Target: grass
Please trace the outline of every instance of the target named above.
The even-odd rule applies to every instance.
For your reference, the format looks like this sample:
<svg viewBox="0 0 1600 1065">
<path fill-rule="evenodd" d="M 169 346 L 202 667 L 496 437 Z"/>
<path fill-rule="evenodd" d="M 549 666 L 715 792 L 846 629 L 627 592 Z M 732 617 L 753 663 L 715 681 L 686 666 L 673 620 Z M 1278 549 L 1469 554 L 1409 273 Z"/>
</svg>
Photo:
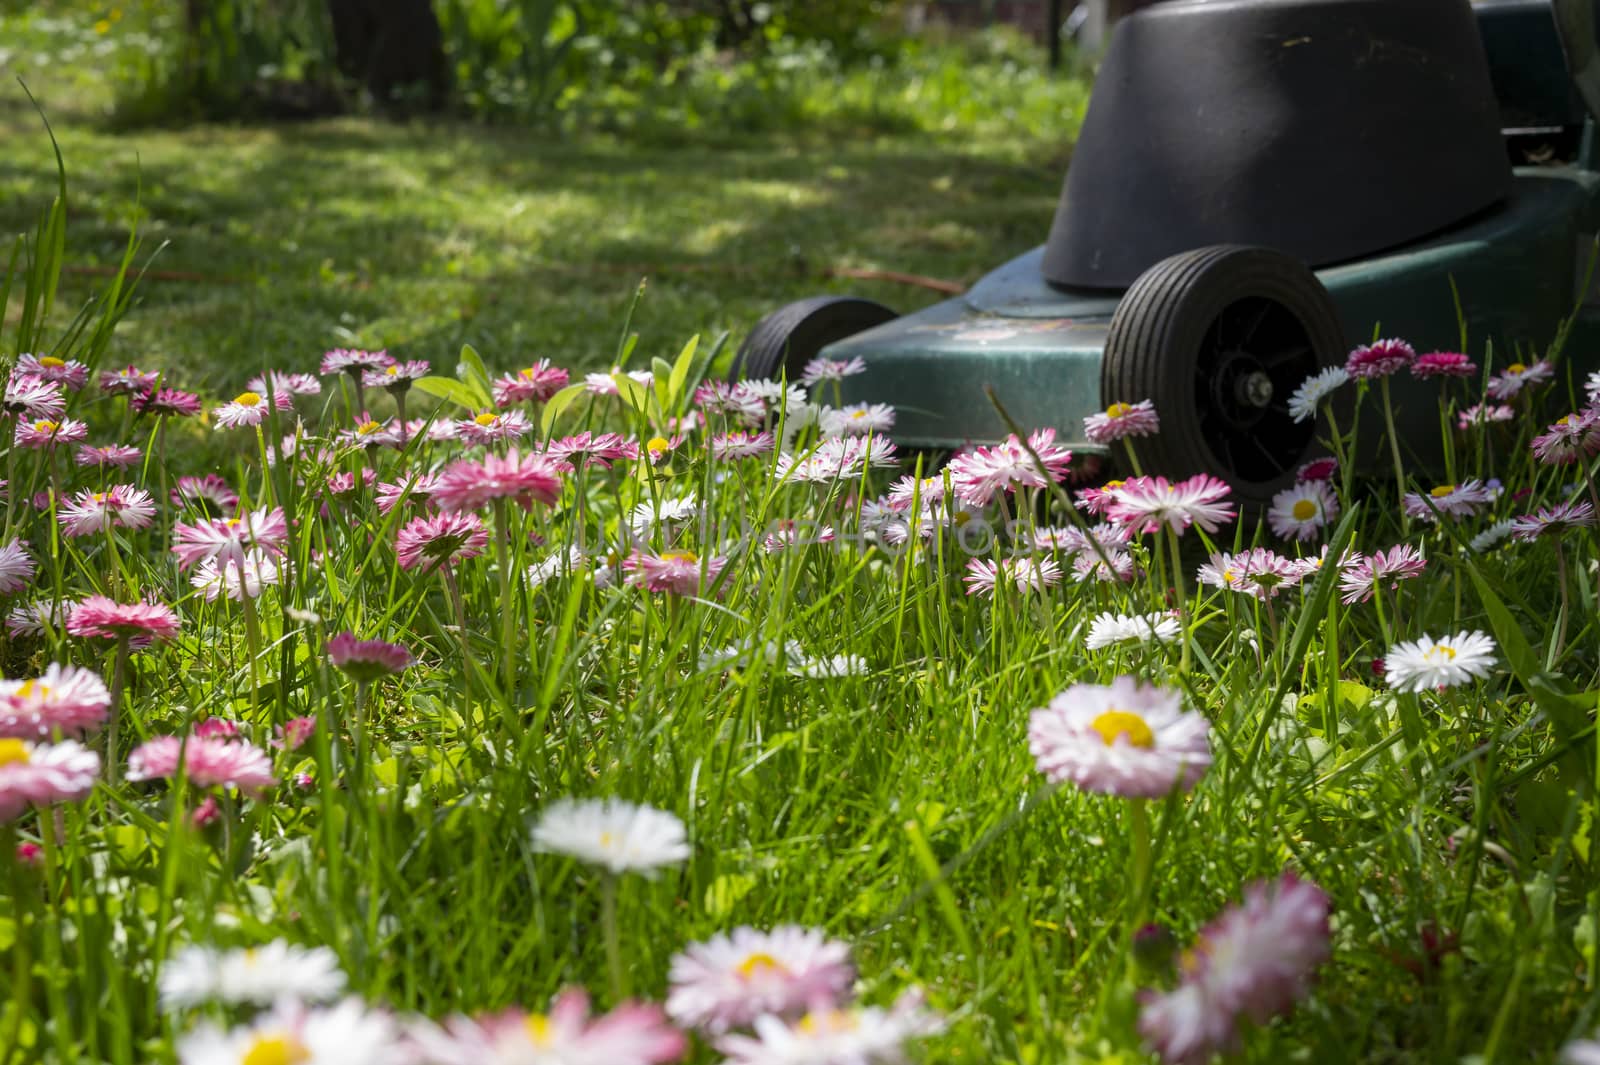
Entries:
<svg viewBox="0 0 1600 1065">
<path fill-rule="evenodd" d="M 1078 521 L 1052 489 L 932 513 L 908 551 L 863 508 L 905 470 L 886 468 L 802 484 L 770 455 L 723 463 L 709 449 L 728 419 L 715 410 L 661 466 L 635 460 L 563 473 L 541 503 L 476 507 L 485 543 L 441 572 L 400 565 L 399 532 L 427 512 L 414 500 L 385 513 L 370 490 L 336 491 L 330 476 L 397 482 L 485 454 L 454 441 L 414 440 L 404 451 L 356 444 L 348 384 L 297 401 L 306 436 L 291 458 L 268 467 L 262 452 L 291 422 L 220 432 L 190 419 L 159 428 L 91 388 L 67 398 L 94 443 L 138 446 L 145 460 L 117 474 L 71 464 L 64 451 L 9 448 L 5 544 L 22 543 L 36 566 L 5 607 L 100 594 L 168 603 L 183 622 L 177 638 L 121 659 L 116 643 L 46 630 L 2 637 L 6 676 L 35 678 L 53 661 L 93 670 L 115 689 L 121 741 L 92 728 L 84 742 L 121 767 L 138 744 L 228 720 L 279 780 L 256 796 L 177 772 L 172 781 L 98 781 L 83 797 L 0 825 L 0 947 L 10 976 L 0 1018 L 1 1063 L 173 1062 L 182 1032 L 249 1019 L 239 1004 L 161 1011 L 157 980 L 185 944 L 325 946 L 363 1001 L 427 1017 L 545 1006 L 562 987 L 586 987 L 603 1010 L 630 996 L 660 1001 L 675 953 L 735 926 L 811 925 L 851 946 L 860 1002 L 883 1005 L 917 985 L 947 1024 L 919 1053 L 927 1062 L 1143 1062 L 1137 991 L 1172 987 L 1179 971 L 1130 947 L 1133 927 L 1153 920 L 1185 947 L 1253 881 L 1294 869 L 1330 898 L 1329 956 L 1293 1009 L 1267 1024 L 1238 1025 L 1245 1061 L 1545 1061 L 1595 1027 L 1599 894 L 1594 852 L 1595 530 L 1469 551 L 1464 541 L 1502 520 L 1589 495 L 1594 468 L 1514 462 L 1507 489 L 1459 521 L 1402 523 L 1388 494 L 1345 493 L 1344 521 L 1297 545 L 1246 522 L 1183 534 L 1176 582 L 1162 537 L 1134 537 L 1135 581 L 1065 580 L 1045 591 L 968 595 L 970 529 L 1022 522 L 994 553 L 1026 545 L 1037 523 Z M 111 368 L 133 360 L 214 398 L 263 367 L 312 372 L 325 347 L 369 345 L 449 369 L 468 340 L 499 374 L 545 356 L 576 371 L 609 364 L 629 327 L 667 363 L 648 393 L 572 398 L 522 446 L 607 427 L 648 442 L 691 409 L 711 337 L 817 285 L 790 256 L 967 279 L 1039 239 L 1058 185 L 1061 145 L 1035 135 L 847 137 L 839 125 L 675 147 L 598 138 L 546 143 L 518 131 L 340 122 L 108 134 L 81 112 L 53 110 L 71 182 L 64 259 L 38 259 L 35 271 L 118 264 L 137 188 L 147 249 L 170 240 L 155 266 L 202 280 L 149 281 L 104 348 L 80 334 L 52 348 Z M 1191 792 L 1144 804 L 1044 781 L 1028 748 L 1029 715 L 1065 689 L 1139 676 L 1205 716 L 1214 762 Z M 279 575 L 254 598 L 208 597 L 170 548 L 202 508 L 166 505 L 173 476 L 215 471 L 252 506 L 286 511 Z M 533 844 L 531 824 L 565 796 L 618 797 L 666 809 L 684 822 L 689 855 L 652 877 L 611 875 Z M 1192 580 L 1207 553 L 1257 543 L 1297 556 L 1419 546 L 1426 571 L 1364 602 L 1342 603 L 1334 566 L 1268 602 Z M 1395 642 L 1474 629 L 1492 634 L 1498 658 L 1482 680 L 1419 694 L 1394 691 L 1372 666 Z M 8 96 L 0 218 L 29 231 L 55 180 L 34 117 Z M 66 535 L 55 513 L 21 504 L 47 486 L 63 502 L 117 480 L 148 490 L 158 503 L 152 524 Z M 646 592 L 620 563 L 634 549 L 727 558 L 721 579 L 690 578 L 694 596 Z M 333 636 L 342 631 L 406 643 L 417 661 L 400 675 L 362 686 L 329 663 Z M 1182 641 L 1088 648 L 1095 617 L 1180 609 Z M 1457 456 L 1523 455 L 1542 424 L 1528 391 L 1513 423 L 1453 438 Z M 773 552 L 762 541 L 787 523 L 836 536 Z M 455 388 L 481 409 L 488 385 L 469 360 Z M 297 751 L 269 745 L 297 717 L 317 724 Z M 69 272 L 64 306 L 108 280 Z M 653 280 L 630 325 L 623 325 L 641 264 Z M 693 521 L 659 521 L 661 507 L 693 495 Z M 11 860 L 18 841 L 44 847 L 37 866 Z M 640 505 L 651 515 L 633 545 L 623 533 Z M 19 748 L 0 747 L 0 796 Z M 784 440 L 791 456 L 815 443 L 806 428 Z M 901 307 L 925 294 L 877 289 Z M 49 70 L 29 83 L 50 104 Z M 700 1040 L 688 1060 L 719 1060 Z"/>
</svg>

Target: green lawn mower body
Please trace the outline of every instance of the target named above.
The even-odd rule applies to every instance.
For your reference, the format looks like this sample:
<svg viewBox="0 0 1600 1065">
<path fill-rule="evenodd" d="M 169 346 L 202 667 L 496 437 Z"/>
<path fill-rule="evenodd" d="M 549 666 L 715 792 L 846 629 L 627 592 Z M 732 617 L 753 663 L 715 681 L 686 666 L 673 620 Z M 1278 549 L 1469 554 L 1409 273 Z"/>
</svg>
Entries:
<svg viewBox="0 0 1600 1065">
<path fill-rule="evenodd" d="M 1153 399 L 1164 423 L 1161 437 L 1139 442 L 1146 467 L 1175 477 L 1203 471 L 1224 477 L 1244 499 L 1262 500 L 1289 483 L 1326 429 L 1288 417 L 1287 399 L 1303 380 L 1380 332 L 1426 350 L 1493 352 L 1494 368 L 1544 357 L 1567 326 L 1560 359 L 1586 371 L 1600 362 L 1600 295 L 1588 279 L 1600 222 L 1600 175 L 1594 171 L 1594 118 L 1600 107 L 1593 0 L 1173 0 L 1144 9 L 1119 25 L 1105 59 L 1048 242 L 989 273 L 965 294 L 900 318 L 850 300 L 812 300 L 777 312 L 747 340 L 734 373 L 795 376 L 810 358 L 862 359 L 867 370 L 843 381 L 845 402 L 886 401 L 898 410 L 893 437 L 904 445 L 938 450 L 1002 438 L 1009 432 L 989 393 L 1022 428 L 1051 427 L 1080 454 L 1105 454 L 1082 438 L 1083 418 L 1114 403 Z M 1404 441 L 1424 464 L 1438 444 L 1438 383 L 1394 379 Z"/>
</svg>

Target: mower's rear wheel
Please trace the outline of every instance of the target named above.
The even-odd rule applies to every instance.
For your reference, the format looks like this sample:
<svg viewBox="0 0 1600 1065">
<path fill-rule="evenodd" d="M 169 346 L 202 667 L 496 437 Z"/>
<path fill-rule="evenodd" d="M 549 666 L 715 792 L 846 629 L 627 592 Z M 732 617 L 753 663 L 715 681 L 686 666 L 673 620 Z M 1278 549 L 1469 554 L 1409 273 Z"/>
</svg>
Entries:
<svg viewBox="0 0 1600 1065">
<path fill-rule="evenodd" d="M 1149 471 L 1178 477 L 1207 472 L 1228 482 L 1246 509 L 1257 510 L 1293 481 L 1297 468 L 1317 450 L 1316 421 L 1294 422 L 1286 404 L 1307 376 L 1344 361 L 1346 347 L 1337 311 L 1326 289 L 1304 263 L 1277 251 L 1255 247 L 1211 246 L 1176 255 L 1156 264 L 1139 277 L 1116 308 L 1106 341 L 1100 377 L 1104 405 L 1152 400 L 1162 423 L 1159 434 L 1134 441 L 1142 465 Z"/>
<path fill-rule="evenodd" d="M 774 379 L 785 375 L 791 380 L 798 379 L 807 364 L 828 345 L 899 317 L 894 311 L 873 301 L 852 297 L 822 296 L 794 302 L 771 312 L 760 321 L 745 340 L 733 362 L 730 379 Z"/>
</svg>

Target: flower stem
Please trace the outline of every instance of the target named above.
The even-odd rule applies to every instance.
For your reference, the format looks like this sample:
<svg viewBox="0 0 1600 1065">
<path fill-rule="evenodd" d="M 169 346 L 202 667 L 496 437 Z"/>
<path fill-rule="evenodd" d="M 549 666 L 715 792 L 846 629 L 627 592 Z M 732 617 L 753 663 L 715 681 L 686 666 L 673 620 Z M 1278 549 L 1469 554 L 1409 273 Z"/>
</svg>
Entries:
<svg viewBox="0 0 1600 1065">
<path fill-rule="evenodd" d="M 1177 533 L 1170 526 L 1165 529 L 1170 548 L 1173 584 L 1176 595 L 1176 604 L 1182 636 L 1182 646 L 1180 671 L 1185 674 L 1189 671 L 1191 658 L 1191 636 L 1188 623 L 1189 617 L 1178 537 Z"/>
<path fill-rule="evenodd" d="M 1135 973 L 1136 963 L 1133 952 L 1134 937 L 1145 922 L 1149 900 L 1151 865 L 1151 830 L 1146 798 L 1129 799 L 1130 845 L 1130 867 L 1129 872 L 1131 888 L 1127 927 L 1128 968 L 1131 978 Z"/>
<path fill-rule="evenodd" d="M 626 975 L 622 964 L 617 914 L 617 876 L 607 873 L 602 884 L 602 926 L 613 1005 L 622 1002 L 626 996 Z"/>
<path fill-rule="evenodd" d="M 8 996 L 14 1011 L 0 1047 L 6 1048 L 4 1062 L 9 1063 L 12 1059 L 12 1048 L 18 1048 L 24 1019 L 29 1011 L 32 972 L 31 935 L 27 919 L 31 906 L 31 893 L 26 882 L 21 861 L 17 858 L 17 841 L 15 829 L 8 824 L 0 832 L 0 864 L 5 867 L 15 910 L 15 930 L 12 985 Z"/>
<path fill-rule="evenodd" d="M 471 719 L 471 690 L 476 670 L 468 640 L 464 605 L 454 573 L 449 563 L 445 562 L 440 567 L 441 576 L 454 612 L 458 638 L 462 651 L 464 667 L 464 681 L 462 687 L 462 703 L 461 712 L 463 725 L 470 727 Z"/>
<path fill-rule="evenodd" d="M 1404 530 L 1409 531 L 1410 518 L 1405 514 L 1404 505 L 1405 489 L 1406 485 L 1393 415 L 1388 376 L 1380 378 L 1380 382 L 1387 433 L 1396 482 L 1397 498 Z"/>
<path fill-rule="evenodd" d="M 514 630 L 517 613 L 513 606 L 510 576 L 509 550 L 510 544 L 509 510 L 505 498 L 495 499 L 496 548 L 499 594 L 498 607 L 502 618 L 500 655 L 502 666 L 502 681 L 505 697 L 511 700 L 515 679 L 516 657 L 514 647 Z"/>
<path fill-rule="evenodd" d="M 129 652 L 129 635 L 119 635 L 115 655 L 111 690 L 110 711 L 106 738 L 105 767 L 109 784 L 115 786 L 118 782 L 120 772 L 119 743 L 119 727 L 123 710 L 122 706 Z"/>
</svg>

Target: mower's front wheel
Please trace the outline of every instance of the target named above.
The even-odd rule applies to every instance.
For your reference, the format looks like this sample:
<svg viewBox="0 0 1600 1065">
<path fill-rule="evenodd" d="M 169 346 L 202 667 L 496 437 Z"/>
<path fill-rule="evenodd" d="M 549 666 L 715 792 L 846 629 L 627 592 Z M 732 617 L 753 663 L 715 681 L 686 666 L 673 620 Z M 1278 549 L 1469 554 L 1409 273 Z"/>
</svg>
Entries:
<svg viewBox="0 0 1600 1065">
<path fill-rule="evenodd" d="M 1324 368 L 1342 364 L 1346 350 L 1341 324 L 1330 295 L 1311 270 L 1298 260 L 1268 248 L 1213 245 L 1177 255 L 1156 264 L 1139 277 L 1120 302 L 1112 318 L 1102 360 L 1101 385 L 1103 405 L 1152 400 L 1160 418 L 1160 433 L 1134 441 L 1141 464 L 1151 471 L 1177 477 L 1206 472 L 1229 483 L 1237 499 L 1251 510 L 1262 508 L 1276 492 L 1292 484 L 1298 468 L 1316 449 L 1316 421 L 1294 421 L 1287 401 L 1306 378 Z"/>
<path fill-rule="evenodd" d="M 730 380 L 751 379 L 774 379 L 784 376 L 791 380 L 798 379 L 805 367 L 828 345 L 899 317 L 894 311 L 873 301 L 852 297 L 822 296 L 798 301 L 784 306 L 764 317 L 749 334 L 735 357 L 729 376 Z"/>
</svg>

